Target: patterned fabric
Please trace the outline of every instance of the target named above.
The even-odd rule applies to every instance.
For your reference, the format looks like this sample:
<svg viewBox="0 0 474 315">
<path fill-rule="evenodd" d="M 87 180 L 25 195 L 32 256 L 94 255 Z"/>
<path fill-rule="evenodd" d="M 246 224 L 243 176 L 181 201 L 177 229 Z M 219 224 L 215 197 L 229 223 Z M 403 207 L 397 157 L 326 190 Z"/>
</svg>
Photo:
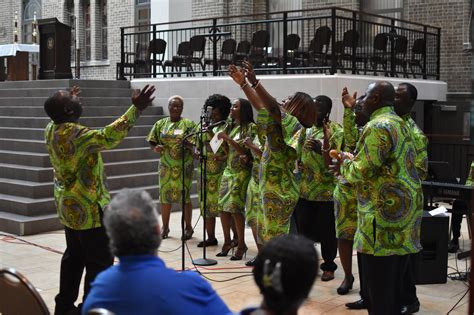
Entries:
<svg viewBox="0 0 474 315">
<path fill-rule="evenodd" d="M 261 226 L 259 225 L 263 220 L 263 214 L 262 207 L 260 190 L 259 185 L 259 173 L 260 157 L 251 151 L 253 159 L 251 177 L 248 187 L 247 191 L 246 206 L 246 218 L 249 225 L 259 231 L 261 230 Z M 263 151 L 263 147 L 257 134 L 252 142 L 257 146 Z"/>
<path fill-rule="evenodd" d="M 183 118 L 176 122 L 172 122 L 169 117 L 159 120 L 155 123 L 147 137 L 147 141 L 159 145 L 163 145 L 164 149 L 160 155 L 159 172 L 159 184 L 160 202 L 164 204 L 181 203 L 182 175 L 181 140 L 188 134 L 194 131 L 196 125 L 190 120 Z M 185 178 L 184 184 L 185 188 L 185 199 L 186 203 L 190 202 L 190 191 L 194 165 L 192 151 L 189 147 L 186 147 L 184 160 Z"/>
<path fill-rule="evenodd" d="M 373 113 L 369 122 L 364 128 L 356 150 L 357 154 L 352 161 L 347 159 L 341 166 L 341 173 L 347 181 L 357 187 L 358 213 L 358 227 L 354 240 L 354 245 L 359 252 L 378 256 L 403 255 L 418 252 L 421 248 L 419 235 L 421 223 L 421 216 L 418 207 L 421 201 L 421 196 L 418 192 L 421 184 L 416 167 L 416 150 L 408 128 L 403 119 L 396 114 L 392 107 L 383 107 Z"/>
<path fill-rule="evenodd" d="M 204 133 L 202 142 L 205 147 L 205 152 L 200 152 L 206 155 L 206 180 L 207 184 L 206 199 L 206 206 L 207 210 L 206 215 L 207 218 L 213 218 L 218 217 L 220 212 L 219 201 L 219 191 L 221 178 L 226 166 L 227 156 L 227 147 L 226 142 L 222 144 L 217 153 L 213 152 L 210 145 L 211 135 L 208 133 Z M 200 167 L 198 168 L 199 172 L 198 185 L 198 192 L 201 214 L 204 208 L 203 203 L 203 196 L 201 196 L 201 179 L 202 175 Z M 222 125 L 214 128 L 212 132 L 216 134 L 222 131 L 226 128 L 226 125 Z M 191 139 L 196 146 L 199 142 L 199 135 Z M 196 131 L 200 129 L 198 124 Z"/>
<path fill-rule="evenodd" d="M 426 180 L 428 173 L 428 157 L 427 150 L 428 142 L 427 138 L 417 125 L 413 119 L 412 119 L 409 114 L 402 117 L 405 121 L 409 130 L 410 130 L 415 147 L 416 151 L 416 167 L 419 174 L 420 180 Z"/>
<path fill-rule="evenodd" d="M 472 162 L 470 166 L 470 169 L 468 177 L 465 184 L 467 186 L 473 186 L 474 170 L 474 162 Z"/>
<path fill-rule="evenodd" d="M 320 141 L 322 148 L 323 137 L 323 127 L 318 127 L 314 126 L 310 128 L 304 128 L 299 131 L 298 148 L 299 157 L 301 162 L 300 166 L 301 170 L 300 197 L 310 201 L 332 201 L 336 181 L 335 177 L 325 165 L 324 158 L 321 153 L 317 153 L 304 145 L 307 140 L 315 140 Z M 329 140 L 330 148 L 340 150 L 343 136 L 342 127 L 338 124 L 334 122 L 329 122 L 330 136 Z"/>
<path fill-rule="evenodd" d="M 104 166 L 100 151 L 110 149 L 119 144 L 136 122 L 140 112 L 133 105 L 125 114 L 109 125 L 99 130 L 94 130 L 76 123 L 69 123 L 55 124 L 50 121 L 45 130 L 45 139 L 50 158 L 54 171 L 54 196 L 60 221 L 67 227 L 76 230 L 83 230 L 96 228 L 101 226 L 101 210 L 110 202 L 110 195 L 105 185 L 105 179 Z"/>
<path fill-rule="evenodd" d="M 334 192 L 334 202 L 336 231 L 336 237 L 340 239 L 353 241 L 355 233 L 357 227 L 357 201 L 355 187 L 351 185 L 341 178 L 336 182 L 336 186 Z M 343 123 L 343 151 L 350 152 L 355 150 L 355 146 L 359 137 L 359 131 L 355 124 L 355 117 L 354 113 L 351 109 L 345 108 L 344 110 Z"/>
<path fill-rule="evenodd" d="M 240 213 L 244 214 L 247 190 L 251 175 L 251 165 L 247 165 L 243 163 L 238 152 L 230 145 L 229 146 L 227 161 L 227 165 L 224 171 L 221 181 L 219 199 L 219 205 L 222 211 L 233 213 Z M 231 138 L 239 144 L 243 146 L 243 142 L 246 137 L 253 138 L 256 132 L 256 127 L 254 123 L 251 123 L 243 128 L 239 125 L 233 126 L 228 135 Z M 250 158 L 250 151 L 246 153 Z"/>
<path fill-rule="evenodd" d="M 259 181 L 262 200 L 263 217 L 262 228 L 259 235 L 262 241 L 267 241 L 279 235 L 288 233 L 290 218 L 299 196 L 299 188 L 293 171 L 297 158 L 297 154 L 295 149 L 290 144 L 294 143 L 294 137 L 301 126 L 295 117 L 282 112 L 282 118 L 281 125 L 270 116 L 267 110 L 263 109 L 258 112 L 257 123 L 262 132 L 266 137 L 259 174 Z"/>
</svg>

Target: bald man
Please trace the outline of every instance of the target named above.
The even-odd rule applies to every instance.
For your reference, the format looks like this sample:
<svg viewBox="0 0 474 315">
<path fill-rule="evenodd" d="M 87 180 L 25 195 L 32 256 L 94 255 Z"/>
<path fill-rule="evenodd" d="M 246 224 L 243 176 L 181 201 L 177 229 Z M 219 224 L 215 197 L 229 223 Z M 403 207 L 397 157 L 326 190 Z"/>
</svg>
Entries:
<svg viewBox="0 0 474 315">
<path fill-rule="evenodd" d="M 371 119 L 364 128 L 357 144 L 354 159 L 347 155 L 340 168 L 341 175 L 357 189 L 357 198 L 358 226 L 354 239 L 354 246 L 360 254 L 364 280 L 367 291 L 367 306 L 370 314 L 377 315 L 400 314 L 402 306 L 401 294 L 404 274 L 409 254 L 418 252 L 421 248 L 419 234 L 421 220 L 417 214 L 420 196 L 418 192 L 421 184 L 415 164 L 416 150 L 407 125 L 401 117 L 396 114 L 393 108 L 395 95 L 394 87 L 388 82 L 380 81 L 369 85 L 363 103 L 363 113 Z"/>
</svg>

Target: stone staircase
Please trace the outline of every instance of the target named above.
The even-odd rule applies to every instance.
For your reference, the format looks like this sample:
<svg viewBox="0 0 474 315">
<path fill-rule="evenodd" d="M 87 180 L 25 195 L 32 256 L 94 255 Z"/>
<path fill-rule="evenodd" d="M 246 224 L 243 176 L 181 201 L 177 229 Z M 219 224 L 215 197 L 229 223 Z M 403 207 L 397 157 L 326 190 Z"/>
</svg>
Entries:
<svg viewBox="0 0 474 315">
<path fill-rule="evenodd" d="M 50 120 L 43 111 L 44 101 L 57 90 L 70 88 L 75 85 L 80 86 L 83 109 L 83 113 L 80 123 L 90 127 L 101 127 L 113 121 L 131 105 L 131 90 L 129 81 L 56 80 L 47 80 L 43 81 L 0 82 L 0 231 L 21 235 L 28 235 L 62 228 L 57 216 L 53 196 L 53 172 L 44 141 L 44 128 Z M 127 137 L 118 147 L 102 153 L 104 159 L 109 191 L 114 194 L 123 188 L 146 189 L 154 199 L 158 200 L 158 181 L 157 174 L 158 156 L 149 147 L 145 140 L 146 136 L 154 122 L 163 116 L 162 107 L 151 107 L 145 111 Z M 193 205 L 197 205 L 196 186 L 194 183 L 192 194 Z"/>
</svg>

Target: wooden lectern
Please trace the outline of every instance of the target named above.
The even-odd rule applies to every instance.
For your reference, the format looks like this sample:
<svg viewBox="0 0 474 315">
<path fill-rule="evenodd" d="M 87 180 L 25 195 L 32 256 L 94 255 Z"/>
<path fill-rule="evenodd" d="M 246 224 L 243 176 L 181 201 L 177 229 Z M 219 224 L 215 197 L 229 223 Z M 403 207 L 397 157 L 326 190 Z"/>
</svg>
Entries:
<svg viewBox="0 0 474 315">
<path fill-rule="evenodd" d="M 40 37 L 40 51 L 39 74 L 39 79 L 72 79 L 71 66 L 71 27 L 60 22 L 55 18 L 38 20 L 38 22 Z"/>
</svg>

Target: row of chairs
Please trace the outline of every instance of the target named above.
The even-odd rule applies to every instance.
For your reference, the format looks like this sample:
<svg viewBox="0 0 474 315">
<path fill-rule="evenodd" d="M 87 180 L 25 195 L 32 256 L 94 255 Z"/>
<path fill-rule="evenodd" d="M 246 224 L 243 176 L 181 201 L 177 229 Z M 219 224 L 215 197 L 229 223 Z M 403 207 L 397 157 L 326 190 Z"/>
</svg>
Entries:
<svg viewBox="0 0 474 315">
<path fill-rule="evenodd" d="M 424 72 L 423 61 L 426 56 L 426 44 L 424 38 L 415 39 L 412 46 L 410 59 L 408 59 L 408 40 L 406 36 L 389 33 L 379 33 L 374 38 L 373 45 L 369 51 L 364 52 L 359 46 L 359 33 L 355 30 L 346 30 L 341 41 L 336 41 L 330 51 L 332 32 L 328 26 L 320 26 L 315 33 L 306 51 L 300 48 L 301 39 L 298 34 L 290 34 L 286 36 L 287 66 L 292 67 L 306 67 L 329 68 L 336 62 L 335 67 L 341 69 L 350 69 L 353 59 L 356 64 L 356 72 L 359 73 L 357 65 L 363 63 L 364 74 L 371 68 L 376 75 L 380 65 L 385 75 L 389 75 L 388 64 L 402 68 L 405 77 L 408 77 L 408 66 L 413 75 Z M 196 35 L 178 45 L 177 53 L 168 60 L 164 60 L 167 44 L 164 39 L 155 39 L 149 42 L 148 47 L 144 48 L 139 41 L 136 45 L 135 52 L 126 53 L 126 61 L 121 67 L 131 69 L 136 76 L 142 73 L 150 74 L 154 68 L 157 73 L 161 69 L 165 74 L 167 69 L 171 68 L 171 73 L 185 69 L 187 75 L 194 75 L 193 65 L 198 65 L 204 72 L 208 66 L 213 66 L 213 59 L 205 58 L 206 35 Z M 257 68 L 268 68 L 283 67 L 283 57 L 269 55 L 270 34 L 265 30 L 260 30 L 253 33 L 252 41 L 243 40 L 238 43 L 232 38 L 224 40 L 221 47 L 220 55 L 216 62 L 219 70 L 233 63 L 239 64 L 242 60 L 248 60 Z M 393 41 L 392 48 L 393 52 L 388 50 L 390 40 Z M 145 50 L 145 54 L 140 53 Z"/>
</svg>

